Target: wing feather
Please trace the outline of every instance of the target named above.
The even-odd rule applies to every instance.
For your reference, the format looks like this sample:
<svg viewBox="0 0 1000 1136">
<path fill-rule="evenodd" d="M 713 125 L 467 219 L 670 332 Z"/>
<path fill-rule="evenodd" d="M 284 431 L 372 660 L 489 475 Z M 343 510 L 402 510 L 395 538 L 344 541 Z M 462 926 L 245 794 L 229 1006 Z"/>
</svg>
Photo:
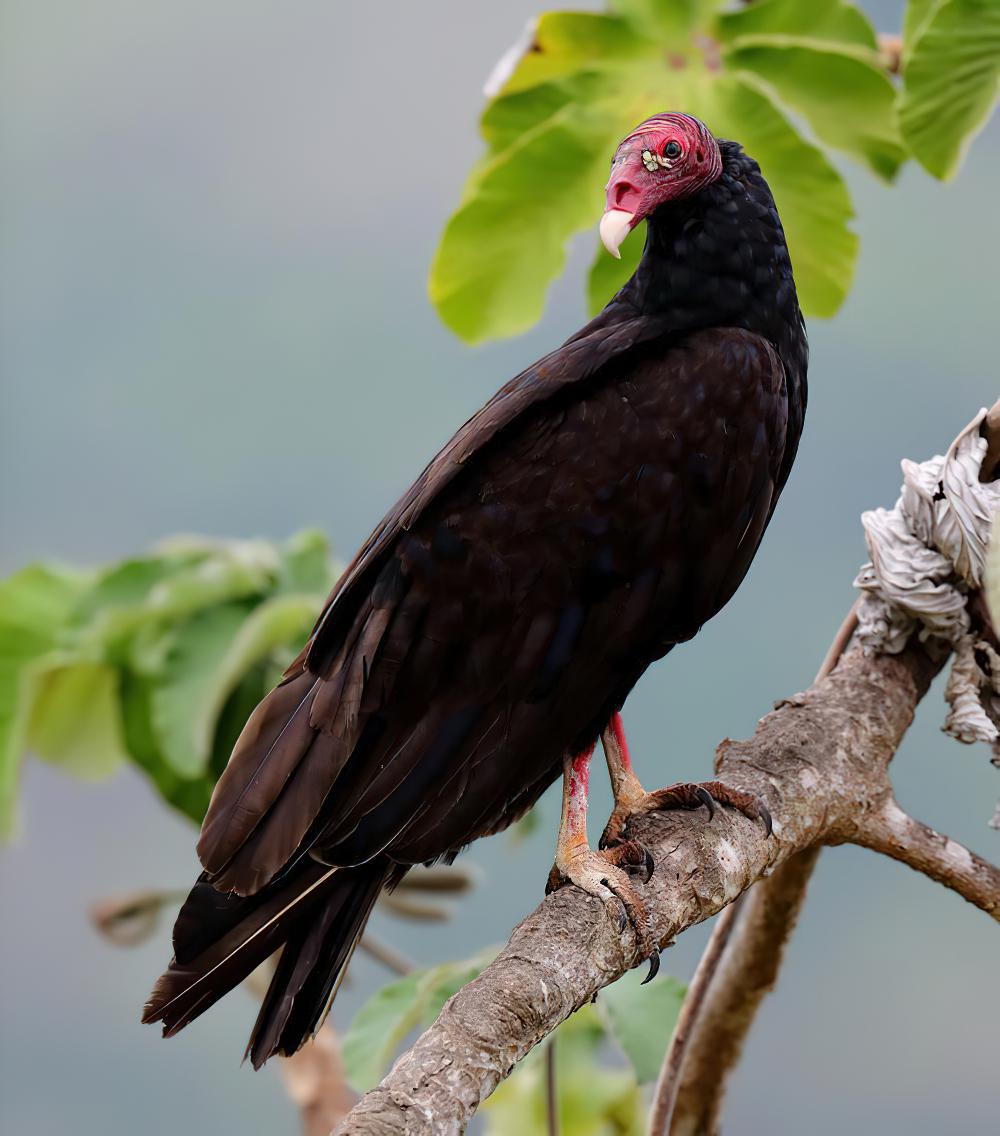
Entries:
<svg viewBox="0 0 1000 1136">
<path fill-rule="evenodd" d="M 357 865 L 378 854 L 434 856 L 437 835 L 459 844 L 503 824 L 507 806 L 521 812 L 559 768 L 555 747 L 577 742 L 671 642 L 687 637 L 731 594 L 751 559 L 718 525 L 745 492 L 756 496 L 746 528 L 755 547 L 773 499 L 772 440 L 784 426 L 776 407 L 784 372 L 773 348 L 751 333 L 730 329 L 687 339 L 677 352 L 663 339 L 619 358 L 621 352 L 663 332 L 655 324 L 641 320 L 577 339 L 511 382 L 457 433 L 373 534 L 332 594 L 301 658 L 251 720 L 212 802 L 199 849 L 214 886 L 252 895 L 308 848 L 329 864 Z M 542 739 L 511 754 L 510 734 Z M 769 422 L 761 450 L 752 425 L 760 414 Z M 703 415 L 688 392 L 716 400 Z M 754 468 L 735 475 L 730 465 L 746 458 Z M 701 568 L 718 543 L 710 573 Z"/>
</svg>

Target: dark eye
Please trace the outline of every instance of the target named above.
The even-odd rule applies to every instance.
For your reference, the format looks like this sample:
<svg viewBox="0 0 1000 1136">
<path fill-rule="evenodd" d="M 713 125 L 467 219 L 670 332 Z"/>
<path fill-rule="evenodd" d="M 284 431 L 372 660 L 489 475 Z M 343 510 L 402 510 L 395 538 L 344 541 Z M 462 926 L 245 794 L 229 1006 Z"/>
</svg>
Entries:
<svg viewBox="0 0 1000 1136">
<path fill-rule="evenodd" d="M 682 146 L 676 141 L 672 140 L 667 142 L 663 150 L 663 156 L 667 158 L 674 159 L 680 156 L 682 152 Z"/>
</svg>

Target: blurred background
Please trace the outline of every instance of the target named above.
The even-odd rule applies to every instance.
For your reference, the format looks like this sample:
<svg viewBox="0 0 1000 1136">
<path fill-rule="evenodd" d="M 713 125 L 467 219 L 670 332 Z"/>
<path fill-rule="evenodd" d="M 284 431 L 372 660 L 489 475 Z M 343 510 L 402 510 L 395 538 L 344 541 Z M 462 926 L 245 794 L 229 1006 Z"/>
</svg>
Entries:
<svg viewBox="0 0 1000 1136">
<path fill-rule="evenodd" d="M 281 538 L 308 524 L 322 527 L 345 560 L 440 444 L 501 383 L 584 321 L 581 277 L 594 241 L 582 240 L 539 328 L 517 340 L 472 351 L 441 327 L 425 296 L 425 276 L 437 238 L 479 147 L 476 130 L 483 80 L 541 0 L 427 0 L 411 3 L 148 0 L 4 0 L 0 13 L 0 148 L 5 184 L 0 221 L 0 572 L 41 557 L 95 564 L 141 550 L 170 532 Z M 798 465 L 752 573 L 733 603 L 697 640 L 652 670 L 631 699 L 626 714 L 639 772 L 648 785 L 707 776 L 717 741 L 747 735 L 775 699 L 807 686 L 852 598 L 851 580 L 865 556 L 858 513 L 896 500 L 900 457 L 930 457 L 999 392 L 995 367 L 1000 123 L 979 137 L 957 181 L 944 187 L 909 165 L 895 190 L 849 168 L 862 242 L 857 284 L 836 320 L 811 325 L 810 411 Z M 136 771 L 85 787 L 35 763 L 25 766 L 20 835 L 0 856 L 0 1125 L 20 1135 L 294 1131 L 298 1119 L 273 1069 L 254 1075 L 238 1063 L 255 1006 L 239 991 L 171 1043 L 137 1021 L 147 990 L 169 955 L 167 922 L 142 950 L 118 952 L 92 932 L 85 913 L 93 899 L 142 887 L 185 888 L 197 872 L 191 824 L 169 813 Z M 811 1134 L 987 1132 L 996 1122 L 997 937 L 984 915 L 897 864 L 852 848 L 825 851 L 777 992 L 762 1010 L 728 1102 L 730 1132 L 797 1132 L 802 1108 Z M 419 962 L 439 961 L 499 942 L 541 896 L 554 840 L 559 800 L 550 792 L 533 835 L 518 843 L 503 835 L 472 848 L 480 882 L 449 925 L 398 924 L 377 913 L 372 927 Z M 940 686 L 927 697 L 893 768 L 899 799 L 912 812 L 996 861 L 1000 834 L 986 827 L 1000 783 L 985 754 L 945 739 Z M 361 957 L 333 1017 L 340 1028 L 386 974 Z M 708 932 L 696 927 L 664 958 L 664 968 L 688 979 Z M 898 29 L 900 4 L 866 4 L 884 30 Z M 609 802 L 595 797 L 595 832 Z"/>
</svg>

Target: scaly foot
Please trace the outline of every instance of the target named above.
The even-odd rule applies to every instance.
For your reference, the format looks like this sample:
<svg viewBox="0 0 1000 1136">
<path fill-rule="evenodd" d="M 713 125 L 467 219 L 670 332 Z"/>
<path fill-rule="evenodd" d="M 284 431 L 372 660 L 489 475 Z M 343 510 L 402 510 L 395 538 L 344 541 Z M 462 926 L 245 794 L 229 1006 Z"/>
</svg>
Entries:
<svg viewBox="0 0 1000 1136">
<path fill-rule="evenodd" d="M 595 852 L 584 842 L 567 849 L 560 848 L 546 884 L 546 895 L 570 883 L 601 900 L 617 933 L 622 936 L 630 924 L 636 939 L 636 950 L 640 959 L 649 959 L 650 969 L 644 982 L 651 981 L 659 967 L 659 951 L 653 937 L 648 909 L 632 884 L 633 876 L 647 882 L 652 874 L 653 862 L 650 852 L 636 840 L 622 840 L 607 850 Z"/>
<path fill-rule="evenodd" d="M 672 809 L 691 809 L 705 807 L 710 821 L 714 816 L 716 804 L 732 807 L 753 821 L 762 820 L 769 837 L 773 830 L 771 814 L 761 798 L 730 787 L 719 781 L 700 783 L 681 782 L 653 792 L 644 792 L 636 781 L 638 789 L 623 795 L 618 799 L 598 844 L 601 849 L 617 847 L 624 839 L 629 818 Z"/>
<path fill-rule="evenodd" d="M 631 922 L 636 939 L 636 950 L 641 958 L 651 958 L 650 978 L 658 969 L 659 954 L 651 933 L 649 912 L 633 886 L 631 876 L 637 875 L 647 882 L 652 871 L 652 859 L 648 851 L 637 842 L 624 840 L 605 852 L 594 852 L 588 844 L 586 828 L 590 760 L 595 746 L 591 745 L 585 751 L 564 758 L 562 813 L 554 865 L 550 873 L 546 891 L 551 892 L 569 883 L 602 900 L 620 936 Z"/>
</svg>

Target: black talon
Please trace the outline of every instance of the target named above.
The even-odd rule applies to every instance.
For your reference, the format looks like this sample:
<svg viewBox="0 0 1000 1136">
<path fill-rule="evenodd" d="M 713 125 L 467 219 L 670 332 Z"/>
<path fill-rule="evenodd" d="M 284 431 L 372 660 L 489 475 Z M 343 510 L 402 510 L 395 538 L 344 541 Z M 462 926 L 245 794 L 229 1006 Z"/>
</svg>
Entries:
<svg viewBox="0 0 1000 1136">
<path fill-rule="evenodd" d="M 641 985 L 644 985 L 652 981 L 656 976 L 660 967 L 660 951 L 656 949 L 649 959 L 649 970 Z"/>
<path fill-rule="evenodd" d="M 766 805 L 762 799 L 758 797 L 757 804 L 759 812 L 764 822 L 767 836 L 769 837 L 773 836 L 773 822 L 772 817 Z"/>
<path fill-rule="evenodd" d="M 708 811 L 710 821 L 714 818 L 715 810 L 715 802 L 712 796 L 702 786 L 696 785 L 694 789 L 696 795 Z"/>
<path fill-rule="evenodd" d="M 644 883 L 648 882 L 652 876 L 655 868 L 655 862 L 649 849 L 644 845 L 642 846 L 643 854 L 643 865 L 644 873 L 642 878 Z"/>
</svg>

